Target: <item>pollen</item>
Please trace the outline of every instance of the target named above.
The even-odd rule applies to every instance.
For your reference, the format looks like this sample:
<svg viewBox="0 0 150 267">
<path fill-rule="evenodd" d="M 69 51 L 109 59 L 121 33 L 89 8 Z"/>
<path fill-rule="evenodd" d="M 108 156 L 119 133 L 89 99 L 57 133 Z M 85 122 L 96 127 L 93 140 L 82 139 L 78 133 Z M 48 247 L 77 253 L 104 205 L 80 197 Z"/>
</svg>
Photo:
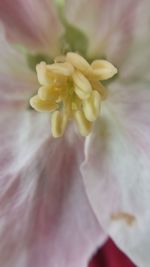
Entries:
<svg viewBox="0 0 150 267">
<path fill-rule="evenodd" d="M 119 213 L 114 213 L 111 215 L 111 219 L 114 221 L 119 221 L 121 220 L 125 222 L 130 226 L 131 226 L 135 223 L 136 219 L 136 217 L 132 214 L 131 214 L 124 212 L 117 212 Z"/>
<path fill-rule="evenodd" d="M 43 112 L 49 112 L 51 119 L 51 132 L 54 137 L 59 137 L 63 135 L 69 122 L 73 120 L 80 134 L 85 137 L 92 131 L 92 125 L 96 120 L 100 114 L 101 104 L 107 97 L 107 90 L 100 81 L 110 79 L 117 73 L 117 69 L 109 62 L 105 60 L 94 60 L 90 65 L 80 54 L 69 52 L 64 56 L 56 57 L 53 64 L 47 64 L 43 61 L 36 66 L 37 78 L 40 85 L 37 94 L 30 99 L 30 104 L 36 111 Z"/>
</svg>

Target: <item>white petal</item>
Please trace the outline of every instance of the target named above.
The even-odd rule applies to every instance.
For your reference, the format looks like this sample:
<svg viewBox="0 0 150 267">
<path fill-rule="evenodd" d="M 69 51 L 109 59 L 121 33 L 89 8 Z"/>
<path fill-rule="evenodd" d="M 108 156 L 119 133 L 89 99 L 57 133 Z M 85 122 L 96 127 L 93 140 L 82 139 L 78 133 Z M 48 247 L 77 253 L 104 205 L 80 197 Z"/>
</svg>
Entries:
<svg viewBox="0 0 150 267">
<path fill-rule="evenodd" d="M 90 54 L 94 57 L 98 55 L 101 56 L 105 56 L 109 60 L 118 66 L 123 60 L 127 52 L 128 47 L 130 46 L 135 28 L 134 27 L 135 17 L 139 3 L 139 1 L 133 0 L 119 1 L 121 0 L 99 0 L 89 1 L 91 0 L 72 1 L 68 0 L 66 3 L 66 15 L 70 22 L 80 28 L 86 33 L 89 38 L 90 50 Z"/>
<path fill-rule="evenodd" d="M 1 185 L 0 204 L 0 265 L 4 267 L 33 267 L 50 266 L 55 267 L 59 266 L 64 267 L 87 267 L 88 262 L 98 246 L 102 244 L 106 238 L 98 223 L 88 202 L 84 189 L 82 178 L 79 169 L 80 162 L 83 160 L 83 142 L 73 133 L 71 127 L 63 138 L 55 139 L 50 137 L 49 130 L 49 118 L 34 112 L 18 114 L 3 114 L 0 127 L 4 129 L 1 133 L 0 137 L 2 146 L 0 156 L 1 176 L 0 181 Z"/>
<path fill-rule="evenodd" d="M 84 176 L 84 181 L 89 199 L 92 206 L 99 221 L 103 227 L 110 235 L 121 249 L 140 267 L 148 267 L 150 262 L 150 255 L 149 251 L 150 245 L 150 214 L 149 210 L 150 192 L 150 111 L 150 89 L 143 84 L 139 84 L 129 87 L 125 86 L 121 88 L 121 85 L 114 84 L 112 97 L 107 103 L 103 105 L 101 118 L 95 126 L 95 130 L 91 136 L 86 139 L 86 159 L 82 167 L 82 172 Z"/>
<path fill-rule="evenodd" d="M 124 81 L 128 81 L 126 80 L 133 82 L 137 81 L 137 80 L 145 82 L 150 82 L 150 70 L 149 72 L 150 66 L 150 38 L 149 34 L 150 18 L 150 11 L 149 13 L 150 5 L 150 1 L 146 0 L 142 1 L 141 0 L 137 12 L 135 23 L 133 40 L 127 55 L 124 61 L 122 66 L 119 71 L 119 77 Z"/>
<path fill-rule="evenodd" d="M 0 101 L 1 105 L 2 105 L 6 107 L 14 105 L 17 106 L 21 104 L 26 104 L 24 105 L 28 106 L 29 99 L 37 89 L 38 85 L 37 81 L 36 80 L 36 75 L 29 68 L 24 54 L 23 54 L 9 44 L 5 38 L 4 35 L 2 28 L 0 28 Z"/>
</svg>

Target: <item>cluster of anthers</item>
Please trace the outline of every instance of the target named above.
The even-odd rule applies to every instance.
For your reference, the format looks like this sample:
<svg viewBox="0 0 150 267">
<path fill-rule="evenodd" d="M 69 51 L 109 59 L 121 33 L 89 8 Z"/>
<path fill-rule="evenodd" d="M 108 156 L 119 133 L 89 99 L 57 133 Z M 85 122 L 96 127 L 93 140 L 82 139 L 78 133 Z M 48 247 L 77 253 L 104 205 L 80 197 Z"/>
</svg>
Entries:
<svg viewBox="0 0 150 267">
<path fill-rule="evenodd" d="M 47 64 L 42 62 L 36 66 L 38 80 L 41 86 L 38 91 L 37 95 L 33 96 L 30 100 L 31 106 L 36 110 L 42 112 L 51 112 L 51 132 L 54 137 L 58 137 L 62 136 L 69 120 L 74 119 L 81 135 L 86 137 L 90 132 L 92 127 L 92 123 L 99 117 L 101 101 L 107 98 L 107 93 L 106 89 L 99 81 L 108 79 L 117 73 L 117 69 L 112 64 L 105 60 L 95 60 L 90 64 L 82 57 L 78 53 L 69 52 L 64 56 L 56 57 L 53 64 Z"/>
</svg>

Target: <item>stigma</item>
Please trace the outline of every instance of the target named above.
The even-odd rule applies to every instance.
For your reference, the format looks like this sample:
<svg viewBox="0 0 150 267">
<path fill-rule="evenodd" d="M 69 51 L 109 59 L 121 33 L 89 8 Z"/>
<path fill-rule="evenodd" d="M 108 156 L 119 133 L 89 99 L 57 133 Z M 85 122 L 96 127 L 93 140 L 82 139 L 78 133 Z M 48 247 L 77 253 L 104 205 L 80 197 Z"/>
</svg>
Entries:
<svg viewBox="0 0 150 267">
<path fill-rule="evenodd" d="M 36 111 L 43 112 L 49 112 L 51 119 L 51 132 L 54 137 L 59 137 L 63 135 L 69 122 L 73 120 L 80 134 L 85 137 L 92 131 L 92 124 L 97 119 L 100 114 L 101 104 L 107 97 L 107 89 L 102 85 L 101 81 L 109 79 L 113 77 L 117 73 L 117 69 L 109 62 L 105 60 L 94 60 L 90 65 L 80 54 L 69 52 L 64 56 L 56 57 L 53 64 L 47 64 L 42 62 L 36 66 L 37 76 L 40 85 L 37 94 L 30 99 L 30 104 Z"/>
</svg>

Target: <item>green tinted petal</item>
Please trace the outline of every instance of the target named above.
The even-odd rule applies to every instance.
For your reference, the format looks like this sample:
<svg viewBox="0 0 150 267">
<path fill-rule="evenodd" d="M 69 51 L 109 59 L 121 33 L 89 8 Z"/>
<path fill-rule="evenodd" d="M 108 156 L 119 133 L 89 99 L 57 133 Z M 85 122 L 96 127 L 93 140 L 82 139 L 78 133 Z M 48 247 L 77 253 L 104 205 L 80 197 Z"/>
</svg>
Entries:
<svg viewBox="0 0 150 267">
<path fill-rule="evenodd" d="M 53 61 L 49 56 L 42 54 L 27 54 L 27 61 L 28 65 L 30 68 L 31 69 L 34 71 L 36 71 L 36 65 L 42 61 L 47 62 L 45 63 L 49 64 L 53 63 Z"/>
<path fill-rule="evenodd" d="M 59 17 L 64 27 L 65 32 L 60 41 L 61 43 L 61 52 L 64 53 L 69 52 L 67 51 L 79 52 L 82 56 L 86 57 L 87 55 L 88 43 L 88 39 L 84 32 L 82 31 L 78 28 L 69 23 L 68 22 L 64 14 L 64 1 L 62 0 L 54 0 L 54 2 L 56 5 L 58 12 Z"/>
<path fill-rule="evenodd" d="M 61 40 L 62 44 L 62 50 L 72 51 L 75 52 L 79 52 L 81 55 L 86 57 L 87 53 L 88 43 L 88 39 L 84 33 L 77 28 L 68 23 L 65 23 L 65 29 L 66 31 Z"/>
</svg>

